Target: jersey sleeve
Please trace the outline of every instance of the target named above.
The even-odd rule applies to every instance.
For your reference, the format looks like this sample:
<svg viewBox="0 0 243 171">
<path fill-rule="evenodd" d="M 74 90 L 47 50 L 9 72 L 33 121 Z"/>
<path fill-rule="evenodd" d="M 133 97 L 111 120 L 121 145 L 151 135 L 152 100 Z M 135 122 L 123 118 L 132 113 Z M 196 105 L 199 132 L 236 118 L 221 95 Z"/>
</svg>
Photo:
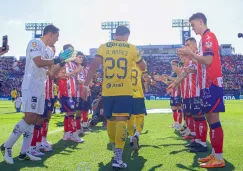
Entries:
<svg viewBox="0 0 243 171">
<path fill-rule="evenodd" d="M 139 63 L 143 60 L 142 59 L 139 53 L 139 52 L 135 46 L 131 47 L 134 49 L 132 49 L 133 61 L 138 64 Z"/>
<path fill-rule="evenodd" d="M 214 51 L 217 45 L 217 40 L 214 34 L 206 34 L 203 39 L 204 43 L 202 45 L 203 52 L 203 56 L 214 56 Z"/>
<path fill-rule="evenodd" d="M 30 56 L 32 59 L 38 56 L 41 56 L 41 45 L 39 41 L 37 40 L 34 40 L 30 41 L 30 42 L 28 46 L 28 49 Z"/>
<path fill-rule="evenodd" d="M 105 55 L 105 52 L 104 45 L 100 45 L 100 47 L 99 47 L 97 52 L 96 55 L 102 57 L 102 59 Z"/>
</svg>

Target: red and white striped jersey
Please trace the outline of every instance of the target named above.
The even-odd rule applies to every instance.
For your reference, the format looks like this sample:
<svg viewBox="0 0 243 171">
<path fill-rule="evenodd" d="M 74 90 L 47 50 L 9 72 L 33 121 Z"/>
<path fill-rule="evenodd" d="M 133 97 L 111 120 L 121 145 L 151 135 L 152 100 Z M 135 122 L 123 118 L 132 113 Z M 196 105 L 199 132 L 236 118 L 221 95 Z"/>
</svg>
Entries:
<svg viewBox="0 0 243 171">
<path fill-rule="evenodd" d="M 50 76 L 47 76 L 46 87 L 46 92 L 45 99 L 51 100 L 49 99 L 54 98 L 54 80 L 52 80 L 48 77 Z"/>
<path fill-rule="evenodd" d="M 198 68 L 199 74 L 198 74 L 200 89 L 208 88 L 213 84 L 219 87 L 222 87 L 223 85 L 222 73 L 221 66 L 219 50 L 219 46 L 218 41 L 214 33 L 212 33 L 208 28 L 204 33 L 201 39 L 199 46 L 199 51 L 201 56 L 205 56 L 209 55 L 214 57 L 210 66 L 206 66 L 205 64 L 198 63 Z"/>
<path fill-rule="evenodd" d="M 200 95 L 200 89 L 199 84 L 198 75 L 197 63 L 195 63 L 190 60 L 189 63 L 189 68 L 196 71 L 197 73 L 191 73 L 188 75 L 189 81 L 189 94 L 190 98 L 193 97 L 199 97 Z"/>
<path fill-rule="evenodd" d="M 171 97 L 176 97 L 181 96 L 181 93 L 180 86 L 178 86 L 174 88 L 171 93 Z"/>
<path fill-rule="evenodd" d="M 78 85 L 77 88 L 77 96 L 78 98 L 82 97 L 82 92 L 83 84 L 87 76 L 89 68 L 87 67 L 86 67 L 82 68 L 82 69 L 77 75 L 77 80 L 79 80 L 83 82 L 83 83 Z M 90 97 L 90 92 L 89 95 Z"/>
<path fill-rule="evenodd" d="M 59 91 L 60 95 L 58 96 L 63 97 L 61 96 L 70 97 L 76 97 L 76 80 L 75 75 L 73 75 L 71 76 L 66 79 L 61 79 L 59 82 Z M 77 67 L 77 65 L 76 64 L 72 62 L 67 62 L 69 63 L 66 63 L 61 72 L 64 74 L 70 73 L 74 71 Z"/>
<path fill-rule="evenodd" d="M 189 87 L 190 89 L 189 84 L 189 78 L 187 77 L 182 80 L 180 85 L 181 89 L 181 95 L 182 99 L 185 99 L 190 98 L 189 93 Z M 185 63 L 184 66 L 181 67 L 183 73 L 184 70 L 184 67 L 186 67 Z"/>
</svg>

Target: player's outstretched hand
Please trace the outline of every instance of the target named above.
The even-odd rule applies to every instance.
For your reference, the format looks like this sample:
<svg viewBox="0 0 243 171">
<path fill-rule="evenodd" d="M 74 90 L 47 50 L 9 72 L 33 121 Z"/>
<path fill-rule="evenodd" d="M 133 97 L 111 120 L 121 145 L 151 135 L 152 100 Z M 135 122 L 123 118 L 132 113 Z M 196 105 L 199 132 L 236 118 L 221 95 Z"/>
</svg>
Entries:
<svg viewBox="0 0 243 171">
<path fill-rule="evenodd" d="M 155 81 L 162 81 L 162 76 L 158 75 L 154 75 L 153 77 Z"/>
<path fill-rule="evenodd" d="M 73 56 L 73 52 L 75 52 L 71 49 L 67 49 L 63 51 L 58 55 L 60 56 L 54 59 L 54 64 L 57 64 L 63 62 L 68 62 L 69 59 Z"/>
<path fill-rule="evenodd" d="M 176 86 L 177 85 L 173 83 L 169 85 L 166 89 L 167 94 L 171 93 Z"/>
</svg>

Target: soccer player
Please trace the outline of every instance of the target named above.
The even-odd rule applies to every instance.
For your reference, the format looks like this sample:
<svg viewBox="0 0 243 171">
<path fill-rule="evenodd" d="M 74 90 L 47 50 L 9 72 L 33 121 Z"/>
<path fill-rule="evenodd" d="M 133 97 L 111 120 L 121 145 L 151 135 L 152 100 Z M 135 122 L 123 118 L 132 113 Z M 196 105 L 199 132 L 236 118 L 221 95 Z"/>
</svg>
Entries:
<svg viewBox="0 0 243 171">
<path fill-rule="evenodd" d="M 225 112 L 225 108 L 223 100 L 223 83 L 221 65 L 220 61 L 219 46 L 217 39 L 214 33 L 209 30 L 207 26 L 207 20 L 206 16 L 202 13 L 196 13 L 191 16 L 189 20 L 193 29 L 195 33 L 201 35 L 201 40 L 199 46 L 199 55 L 192 52 L 188 47 L 184 47 L 178 50 L 178 54 L 188 56 L 197 61 L 198 61 L 198 70 L 202 72 L 198 73 L 200 89 L 201 89 L 200 95 L 202 99 L 203 103 L 203 110 L 206 114 L 207 121 L 210 127 L 210 137 L 212 148 L 212 154 L 204 158 L 200 158 L 199 161 L 203 162 L 199 167 L 208 168 L 215 168 L 224 167 L 225 165 L 222 154 L 223 154 L 223 143 L 224 137 L 223 130 L 219 118 L 219 112 Z"/>
<path fill-rule="evenodd" d="M 4 160 L 9 164 L 13 164 L 12 151 L 12 147 L 23 133 L 24 137 L 21 151 L 19 157 L 20 160 L 40 160 L 42 159 L 31 155 L 28 151 L 32 139 L 34 126 L 36 122 L 37 115 L 42 115 L 44 111 L 45 94 L 46 74 L 47 70 L 47 66 L 50 66 L 54 64 L 64 65 L 66 60 L 70 58 L 73 52 L 72 50 L 68 50 L 60 54 L 58 58 L 51 60 L 47 60 L 49 58 L 47 51 L 48 46 L 54 45 L 58 39 L 59 35 L 59 29 L 53 25 L 49 25 L 44 28 L 43 36 L 40 40 L 34 39 L 30 41 L 27 47 L 26 61 L 24 79 L 23 77 L 22 88 L 23 110 L 25 116 L 15 126 L 10 136 L 6 142 L 1 146 L 1 151 L 4 156 Z"/>
<path fill-rule="evenodd" d="M 92 102 L 91 100 L 91 96 L 90 92 L 87 100 L 88 101 L 86 101 L 81 98 L 82 96 L 82 92 L 83 84 L 87 76 L 88 70 L 87 64 L 87 60 L 83 53 L 81 51 L 79 55 L 79 56 L 81 59 L 81 63 L 82 67 L 81 71 L 77 74 L 77 83 L 78 81 L 77 90 L 77 97 L 76 116 L 76 123 L 78 134 L 86 134 L 88 131 L 88 112 L 91 107 Z M 80 123 L 81 121 L 81 114 L 82 116 L 82 127 Z"/>
<path fill-rule="evenodd" d="M 203 152 L 207 151 L 207 146 L 206 142 L 207 134 L 207 125 L 204 114 L 203 114 L 201 105 L 200 90 L 199 83 L 197 66 L 197 62 L 195 61 L 190 60 L 189 63 L 188 67 L 184 69 L 183 73 L 179 76 L 177 80 L 170 85 L 170 87 L 173 87 L 179 84 L 180 84 L 181 81 L 187 77 L 188 77 L 189 81 L 189 86 L 190 106 L 190 113 L 193 118 L 195 122 L 195 132 L 196 136 L 194 141 L 187 145 L 185 146 L 191 148 L 190 151 L 193 152 Z M 186 40 L 185 45 L 186 46 L 190 48 L 194 53 L 197 53 L 198 49 L 197 48 L 197 43 L 195 38 L 191 37 Z"/>
<path fill-rule="evenodd" d="M 144 117 L 146 112 L 146 108 L 144 98 L 144 93 L 143 89 L 142 80 L 144 80 L 146 82 L 151 82 L 151 78 L 148 74 L 147 71 L 142 72 L 134 62 L 134 64 L 132 70 L 132 75 L 133 95 L 133 102 L 132 115 L 128 121 L 127 127 L 128 131 L 128 135 L 130 138 L 130 143 L 133 147 L 134 150 L 138 150 L 139 146 L 139 137 L 143 129 L 144 123 Z M 134 133 L 134 124 L 136 125 L 135 134 Z"/>
<path fill-rule="evenodd" d="M 181 93 L 180 86 L 176 86 L 178 87 L 174 87 L 171 93 L 170 101 L 170 105 L 173 112 L 173 116 L 174 122 L 171 127 L 177 129 L 175 130 L 180 130 L 181 128 L 182 119 L 181 102 L 182 104 L 181 97 Z M 166 84 L 169 85 L 174 81 L 181 72 L 180 66 L 179 65 L 179 61 L 177 60 L 172 60 L 171 62 L 172 72 L 171 76 L 170 76 L 163 74 L 162 76 L 156 75 L 155 74 L 154 78 L 156 81 L 161 81 Z"/>
<path fill-rule="evenodd" d="M 13 88 L 13 89 L 10 94 L 11 94 L 12 102 L 14 102 L 16 98 L 17 94 L 16 88 Z"/>
<path fill-rule="evenodd" d="M 18 92 L 17 95 L 17 96 L 15 100 L 15 105 L 16 111 L 17 113 L 21 112 L 22 99 L 19 94 Z"/>
<path fill-rule="evenodd" d="M 104 109 L 105 117 L 109 120 L 107 124 L 107 129 L 110 140 L 111 143 L 115 144 L 114 155 L 114 159 L 112 163 L 113 168 L 126 168 L 127 164 L 122 161 L 122 155 L 125 143 L 127 122 L 129 115 L 132 111 L 133 93 L 133 89 L 131 81 L 133 62 L 137 64 L 141 71 L 145 71 L 146 67 L 146 63 L 141 58 L 135 46 L 127 42 L 130 34 L 130 30 L 124 26 L 118 26 L 116 30 L 115 36 L 115 40 L 106 43 L 101 45 L 98 50 L 97 54 L 92 62 L 86 79 L 84 83 L 82 96 L 84 100 L 87 100 L 88 95 L 89 91 L 89 84 L 95 74 L 97 69 L 99 65 L 103 63 L 103 69 L 104 75 L 102 87 L 102 100 Z"/>
<path fill-rule="evenodd" d="M 59 85 L 59 90 L 61 107 L 60 110 L 65 113 L 64 122 L 64 135 L 63 140 L 72 140 L 76 142 L 81 143 L 85 141 L 79 137 L 76 131 L 76 122 L 74 118 L 74 116 L 76 109 L 76 75 L 81 69 L 81 65 L 77 65 L 78 63 L 73 62 L 75 61 L 71 61 L 65 64 L 65 65 L 60 72 L 58 76 L 59 80 L 60 78 Z M 63 46 L 63 50 L 70 49 L 74 49 L 72 45 L 68 44 Z M 77 59 L 77 55 L 76 53 L 76 57 L 75 62 Z"/>
</svg>

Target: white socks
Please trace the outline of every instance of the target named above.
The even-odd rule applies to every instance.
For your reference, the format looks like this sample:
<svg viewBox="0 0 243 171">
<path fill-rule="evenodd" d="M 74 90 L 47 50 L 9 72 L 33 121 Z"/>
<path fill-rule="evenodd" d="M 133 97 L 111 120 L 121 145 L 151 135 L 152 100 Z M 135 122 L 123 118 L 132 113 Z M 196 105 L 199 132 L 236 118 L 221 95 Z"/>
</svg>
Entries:
<svg viewBox="0 0 243 171">
<path fill-rule="evenodd" d="M 13 131 L 8 139 L 4 144 L 4 147 L 8 148 L 12 148 L 12 147 L 23 133 L 24 133 L 26 129 L 28 129 L 29 126 L 23 119 L 19 121 L 15 126 L 13 130 Z"/>
<path fill-rule="evenodd" d="M 24 154 L 28 151 L 31 144 L 31 143 L 33 136 L 34 125 L 28 125 L 28 127 L 26 131 L 25 131 L 23 135 L 23 139 L 21 151 L 21 152 L 19 153 Z"/>
</svg>

